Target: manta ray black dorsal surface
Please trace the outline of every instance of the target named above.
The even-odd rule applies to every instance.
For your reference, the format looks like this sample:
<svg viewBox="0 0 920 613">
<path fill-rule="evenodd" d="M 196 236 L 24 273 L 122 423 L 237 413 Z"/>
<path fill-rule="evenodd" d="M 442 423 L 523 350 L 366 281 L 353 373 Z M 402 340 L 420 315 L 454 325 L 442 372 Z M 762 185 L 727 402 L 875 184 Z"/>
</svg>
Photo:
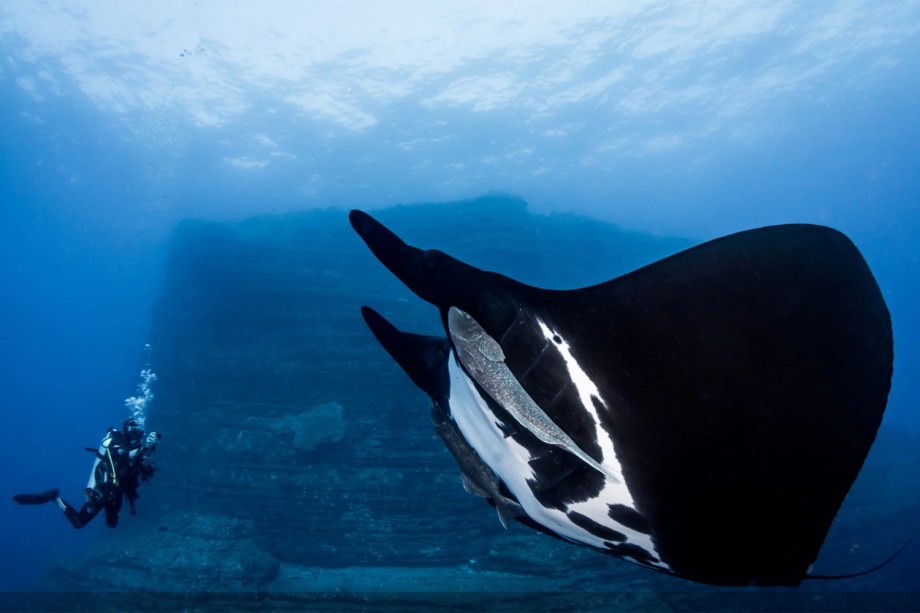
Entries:
<svg viewBox="0 0 920 613">
<path fill-rule="evenodd" d="M 890 317 L 878 286 L 856 246 L 838 231 L 814 225 L 781 225 L 742 232 L 704 243 L 602 284 L 575 290 L 543 290 L 470 266 L 442 253 L 412 248 L 366 214 L 353 211 L 351 224 L 381 262 L 414 292 L 439 308 L 453 356 L 448 359 L 449 412 L 462 434 L 526 512 L 529 525 L 624 559 L 691 580 L 722 585 L 799 585 L 814 562 L 832 522 L 872 445 L 886 406 L 893 360 Z"/>
</svg>

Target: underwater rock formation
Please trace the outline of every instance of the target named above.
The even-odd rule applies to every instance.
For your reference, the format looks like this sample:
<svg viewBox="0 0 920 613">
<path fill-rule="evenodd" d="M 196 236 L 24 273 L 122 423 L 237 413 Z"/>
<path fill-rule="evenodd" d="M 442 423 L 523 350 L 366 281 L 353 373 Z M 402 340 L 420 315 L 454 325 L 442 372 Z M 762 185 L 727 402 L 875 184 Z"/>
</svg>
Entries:
<svg viewBox="0 0 920 613">
<path fill-rule="evenodd" d="M 420 320 L 425 308 L 407 300 L 412 295 L 365 256 L 361 241 L 352 234 L 344 211 L 328 210 L 254 219 L 231 225 L 185 222 L 177 229 L 152 325 L 153 367 L 159 375 L 157 404 L 151 409 L 150 424 L 164 434 L 155 486 L 169 488 L 169 501 L 143 490 L 140 513 L 163 513 L 177 509 L 200 514 L 221 514 L 252 522 L 253 541 L 282 563 L 339 567 L 358 565 L 438 565 L 463 563 L 490 551 L 497 522 L 480 501 L 465 495 L 453 460 L 437 440 L 429 418 L 428 403 L 391 364 L 364 327 L 358 309 L 368 294 L 379 296 L 383 312 L 400 321 Z M 484 266 L 511 270 L 534 281 L 563 286 L 581 285 L 636 266 L 683 247 L 685 243 L 622 232 L 613 226 L 567 216 L 530 215 L 523 200 L 501 196 L 491 196 L 455 204 L 404 206 L 381 211 L 381 217 L 399 223 L 423 245 L 426 236 L 447 226 L 465 229 L 446 239 L 449 247 Z"/>
<path fill-rule="evenodd" d="M 468 590 L 478 573 L 490 573 L 515 590 L 529 583 L 507 579 L 507 572 L 530 579 L 542 589 L 654 589 L 663 584 L 685 590 L 687 585 L 511 525 L 506 531 L 482 500 L 464 492 L 455 462 L 433 431 L 428 402 L 377 344 L 361 320 L 360 307 L 371 295 L 381 313 L 396 324 L 431 322 L 433 312 L 368 255 L 350 228 L 345 210 L 322 210 L 222 224 L 184 221 L 175 232 L 151 326 L 152 368 L 158 373 L 157 398 L 149 413 L 149 426 L 165 435 L 155 457 L 161 471 L 141 489 L 137 517 L 124 516 L 118 529 L 105 532 L 97 548 L 82 558 L 62 562 L 50 578 L 54 589 L 205 591 L 297 591 L 299 576 L 306 585 L 360 587 L 361 568 L 430 568 L 433 584 Z M 475 200 L 450 204 L 400 206 L 374 213 L 415 245 L 436 246 L 475 265 L 545 287 L 572 288 L 606 280 L 689 246 L 688 241 L 625 232 L 611 225 L 566 215 L 533 215 L 521 199 L 492 195 Z M 892 538 L 857 559 L 848 555 L 846 570 L 876 561 L 900 542 Z M 847 515 L 841 521 L 855 531 L 864 518 Z M 462 569 L 454 583 L 444 581 L 445 568 Z M 352 580 L 328 583 L 333 573 L 344 573 Z"/>
<path fill-rule="evenodd" d="M 263 588 L 279 576 L 280 563 L 255 544 L 251 538 L 252 522 L 219 515 L 203 515 L 179 511 L 163 515 L 157 527 L 147 525 L 143 530 L 129 530 L 125 538 L 109 538 L 104 540 L 91 558 L 79 558 L 57 564 L 52 578 L 57 588 L 72 591 L 92 591 L 102 589 L 117 591 L 236 591 Z"/>
</svg>

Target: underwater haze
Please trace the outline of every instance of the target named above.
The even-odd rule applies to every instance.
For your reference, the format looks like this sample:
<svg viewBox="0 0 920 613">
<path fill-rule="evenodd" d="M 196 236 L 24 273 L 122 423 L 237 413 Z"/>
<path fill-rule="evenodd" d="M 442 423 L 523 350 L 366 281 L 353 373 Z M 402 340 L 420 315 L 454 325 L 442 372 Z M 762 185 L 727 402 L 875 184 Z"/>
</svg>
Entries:
<svg viewBox="0 0 920 613">
<path fill-rule="evenodd" d="M 8 499 L 14 493 L 58 487 L 76 499 L 93 459 L 81 449 L 96 446 L 105 429 L 129 417 L 146 365 L 171 361 L 150 338 L 156 303 L 171 282 L 168 264 L 177 226 L 189 219 L 231 226 L 250 218 L 332 209 L 345 229 L 348 208 L 383 211 L 396 204 L 465 201 L 487 194 L 513 194 L 536 216 L 564 214 L 614 225 L 676 249 L 737 231 L 779 223 L 810 223 L 833 226 L 854 240 L 875 275 L 891 313 L 895 352 L 894 378 L 881 433 L 910 437 L 920 436 L 920 159 L 920 2 L 653 1 L 639 2 L 185 2 L 0 0 L 0 428 L 0 475 L 8 495 L 0 513 L 3 552 L 0 590 L 36 590 L 60 559 L 77 559 L 110 533 L 100 519 L 78 533 L 50 508 L 21 508 Z M 445 236 L 459 233 L 475 244 L 478 225 L 460 220 L 413 241 L 423 248 L 444 248 Z M 612 261 L 609 276 L 532 276 L 526 280 L 570 287 L 625 273 Z M 156 429 L 158 393 L 169 394 L 168 380 L 152 381 L 149 422 Z M 411 396 L 420 425 L 430 425 L 424 398 Z M 884 589 L 914 593 L 915 586 L 901 581 Z M 635 254 L 635 266 L 667 254 Z M 914 447 L 904 468 L 913 471 L 920 451 Z M 503 532 L 482 504 L 477 510 Z M 508 244 L 521 243 L 509 225 Z M 173 434 L 164 430 L 163 455 Z M 916 536 L 907 526 L 902 541 Z M 627 563 L 601 559 L 614 568 Z"/>
</svg>

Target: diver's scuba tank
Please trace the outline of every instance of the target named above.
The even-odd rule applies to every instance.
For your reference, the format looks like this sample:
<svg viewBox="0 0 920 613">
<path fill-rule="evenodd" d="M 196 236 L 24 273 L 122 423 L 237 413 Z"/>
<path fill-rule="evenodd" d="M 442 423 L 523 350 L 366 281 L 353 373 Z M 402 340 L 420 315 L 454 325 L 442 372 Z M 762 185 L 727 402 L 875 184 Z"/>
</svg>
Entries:
<svg viewBox="0 0 920 613">
<path fill-rule="evenodd" d="M 89 448 L 87 450 L 94 451 L 96 457 L 92 467 L 86 488 L 86 495 L 88 499 L 96 497 L 100 491 L 100 486 L 107 484 L 118 485 L 118 477 L 113 456 L 110 448 L 118 431 L 110 427 L 105 436 L 96 450 Z"/>
</svg>

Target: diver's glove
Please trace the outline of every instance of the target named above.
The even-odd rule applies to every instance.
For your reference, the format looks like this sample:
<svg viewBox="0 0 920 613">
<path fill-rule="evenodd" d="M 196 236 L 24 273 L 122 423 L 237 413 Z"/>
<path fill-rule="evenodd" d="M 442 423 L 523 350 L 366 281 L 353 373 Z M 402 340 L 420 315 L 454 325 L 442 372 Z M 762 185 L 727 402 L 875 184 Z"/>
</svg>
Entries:
<svg viewBox="0 0 920 613">
<path fill-rule="evenodd" d="M 161 436 L 155 432 L 150 432 L 147 436 L 144 443 L 144 448 L 148 450 L 153 450 L 157 445 Z"/>
</svg>

